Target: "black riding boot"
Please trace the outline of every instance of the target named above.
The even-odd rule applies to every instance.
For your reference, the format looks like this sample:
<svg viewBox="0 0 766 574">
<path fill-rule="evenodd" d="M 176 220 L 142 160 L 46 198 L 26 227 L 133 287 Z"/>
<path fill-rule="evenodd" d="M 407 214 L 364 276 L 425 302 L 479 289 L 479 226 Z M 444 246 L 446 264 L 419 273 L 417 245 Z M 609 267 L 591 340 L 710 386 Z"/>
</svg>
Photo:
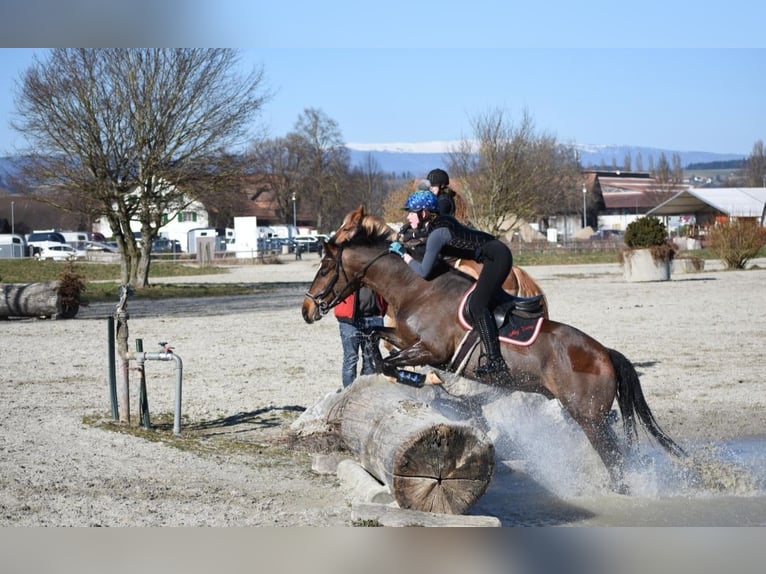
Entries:
<svg viewBox="0 0 766 574">
<path fill-rule="evenodd" d="M 480 337 L 482 346 L 484 351 L 480 358 L 480 364 L 475 370 L 475 374 L 479 379 L 492 384 L 505 385 L 510 384 L 510 374 L 506 363 L 501 353 L 498 331 L 495 323 L 494 318 L 489 310 L 485 310 L 483 313 L 474 319 L 474 328 L 478 333 Z M 481 364 L 482 357 L 485 362 Z"/>
</svg>

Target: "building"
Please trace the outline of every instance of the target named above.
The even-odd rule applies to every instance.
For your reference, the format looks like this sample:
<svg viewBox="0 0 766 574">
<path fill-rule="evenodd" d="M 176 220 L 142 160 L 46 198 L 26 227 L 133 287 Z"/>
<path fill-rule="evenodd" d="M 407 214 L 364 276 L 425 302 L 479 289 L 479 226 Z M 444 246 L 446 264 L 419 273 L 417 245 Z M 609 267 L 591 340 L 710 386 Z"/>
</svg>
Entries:
<svg viewBox="0 0 766 574">
<path fill-rule="evenodd" d="M 596 224 L 595 229 L 612 229 L 624 231 L 629 223 L 647 214 L 653 209 L 674 195 L 690 187 L 685 184 L 663 184 L 646 172 L 626 172 L 618 170 L 614 171 L 583 171 L 587 192 L 592 196 L 588 202 L 588 222 L 592 221 Z"/>
<path fill-rule="evenodd" d="M 761 226 L 766 225 L 766 188 L 689 188 L 674 194 L 670 197 L 650 210 L 648 214 L 663 217 L 667 220 L 673 216 L 689 218 L 690 222 L 702 227 L 725 221 L 730 218 L 741 218 L 757 220 Z"/>
</svg>

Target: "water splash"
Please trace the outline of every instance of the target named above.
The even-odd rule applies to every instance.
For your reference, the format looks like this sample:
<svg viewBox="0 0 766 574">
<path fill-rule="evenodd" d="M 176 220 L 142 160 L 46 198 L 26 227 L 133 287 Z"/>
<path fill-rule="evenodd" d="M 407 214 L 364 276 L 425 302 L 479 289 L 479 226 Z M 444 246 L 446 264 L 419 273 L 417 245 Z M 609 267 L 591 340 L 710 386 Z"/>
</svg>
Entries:
<svg viewBox="0 0 766 574">
<path fill-rule="evenodd" d="M 560 498 L 618 496 L 610 489 L 608 473 L 578 424 L 574 422 L 557 400 L 549 400 L 539 395 L 514 393 L 499 397 L 484 405 L 482 411 L 490 427 L 489 436 L 494 442 L 498 460 L 515 469 L 522 470 L 547 491 Z M 738 496 L 762 495 L 764 483 L 728 449 L 710 444 L 684 445 L 690 455 L 685 459 L 676 459 L 647 437 L 643 437 L 638 446 L 625 457 L 625 482 L 632 496 L 647 498 L 674 497 L 706 497 L 724 494 Z M 621 446 L 625 447 L 621 421 L 615 416 L 612 424 Z"/>
</svg>

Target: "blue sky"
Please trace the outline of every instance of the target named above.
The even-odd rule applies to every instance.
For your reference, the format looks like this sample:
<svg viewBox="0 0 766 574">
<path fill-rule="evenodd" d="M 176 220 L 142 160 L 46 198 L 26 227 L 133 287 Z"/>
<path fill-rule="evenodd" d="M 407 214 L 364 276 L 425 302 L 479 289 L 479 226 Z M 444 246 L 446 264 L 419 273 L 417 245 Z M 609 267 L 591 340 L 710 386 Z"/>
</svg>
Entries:
<svg viewBox="0 0 766 574">
<path fill-rule="evenodd" d="M 26 0 L 4 14 L 6 24 L 18 37 L 2 36 L 5 43 L 40 45 L 101 44 L 107 36 L 115 44 L 233 45 L 241 48 L 243 67 L 262 66 L 272 98 L 264 107 L 261 122 L 273 137 L 289 132 L 301 112 L 308 107 L 319 108 L 338 123 L 347 143 L 449 141 L 471 136 L 471 120 L 490 110 L 501 109 L 512 122 L 527 109 L 539 130 L 555 135 L 560 141 L 584 144 L 623 144 L 677 150 L 748 154 L 756 141 L 766 139 L 766 55 L 763 45 L 766 8 L 735 0 L 713 9 L 685 2 L 644 2 L 630 5 L 591 1 L 586 8 L 554 1 L 542 7 L 516 6 L 506 0 L 388 2 L 367 6 L 357 2 L 252 2 L 188 0 L 179 19 L 178 0 L 159 1 L 153 25 L 169 32 L 126 26 L 125 19 L 95 15 L 101 27 L 34 26 L 21 35 L 12 18 L 21 19 L 36 1 Z M 8 125 L 13 109 L 13 85 L 34 55 L 46 52 L 29 48 L 4 48 L 0 50 L 0 156 L 9 154 L 22 143 Z M 138 29 L 145 29 L 146 37 L 131 35 Z M 52 0 L 38 0 L 42 5 L 57 6 Z M 81 0 L 73 4 L 90 5 L 96 0 Z M 114 10 L 127 3 L 114 2 Z"/>
</svg>

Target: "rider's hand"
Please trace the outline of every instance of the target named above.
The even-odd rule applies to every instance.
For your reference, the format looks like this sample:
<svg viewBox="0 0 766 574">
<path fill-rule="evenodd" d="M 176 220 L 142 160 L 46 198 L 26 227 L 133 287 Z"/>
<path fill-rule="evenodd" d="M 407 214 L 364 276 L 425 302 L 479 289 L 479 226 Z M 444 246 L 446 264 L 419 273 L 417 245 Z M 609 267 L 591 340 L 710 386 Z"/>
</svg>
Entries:
<svg viewBox="0 0 766 574">
<path fill-rule="evenodd" d="M 399 241 L 394 241 L 389 247 L 389 252 L 394 253 L 398 255 L 403 258 L 405 254 L 405 250 L 403 245 Z"/>
</svg>

